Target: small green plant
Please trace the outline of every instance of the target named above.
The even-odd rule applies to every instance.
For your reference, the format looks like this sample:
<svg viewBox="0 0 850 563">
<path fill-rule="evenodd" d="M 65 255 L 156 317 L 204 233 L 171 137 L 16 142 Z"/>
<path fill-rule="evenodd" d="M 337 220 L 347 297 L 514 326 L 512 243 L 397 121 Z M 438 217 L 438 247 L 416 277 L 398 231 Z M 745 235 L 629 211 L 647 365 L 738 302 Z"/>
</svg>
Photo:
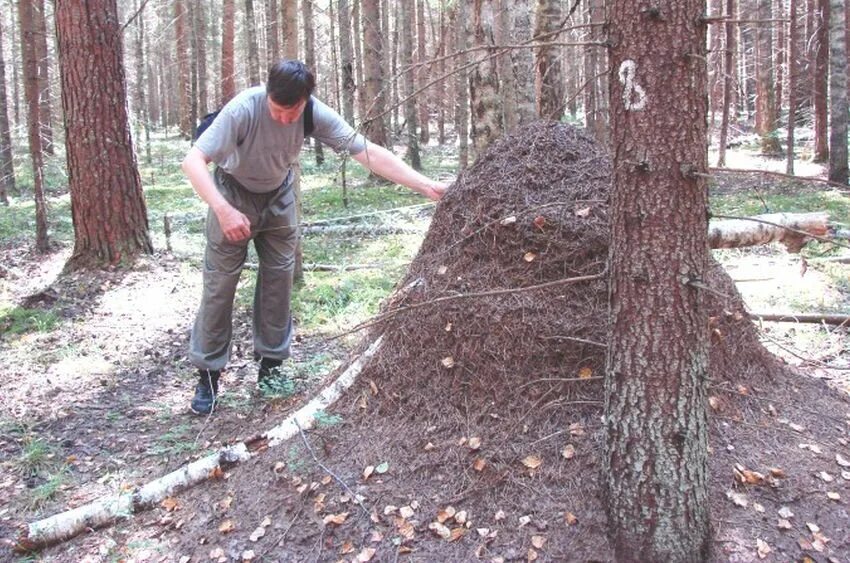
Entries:
<svg viewBox="0 0 850 563">
<path fill-rule="evenodd" d="M 334 414 L 330 414 L 325 411 L 319 411 L 314 414 L 314 418 L 318 427 L 325 428 L 335 426 L 343 422 L 343 418 L 341 416 Z"/>
<path fill-rule="evenodd" d="M 47 502 L 55 497 L 67 480 L 68 474 L 68 470 L 67 466 L 62 466 L 57 472 L 49 475 L 46 481 L 32 490 L 29 497 L 29 504 L 32 509 L 36 509 L 42 506 Z"/>
<path fill-rule="evenodd" d="M 296 382 L 291 378 L 281 373 L 278 377 L 272 376 L 263 380 L 259 386 L 260 392 L 262 396 L 268 399 L 285 399 L 294 395 L 296 390 Z"/>
<path fill-rule="evenodd" d="M 20 307 L 14 307 L 4 311 L 0 310 L 0 332 L 18 335 L 31 332 L 48 332 L 54 328 L 58 322 L 58 317 L 54 311 L 42 309 L 31 309 Z"/>
<path fill-rule="evenodd" d="M 22 449 L 20 455 L 15 462 L 15 466 L 20 474 L 26 477 L 34 477 L 43 473 L 55 465 L 56 453 L 54 448 L 47 441 L 40 437 L 34 435 L 30 429 L 22 428 L 19 430 L 22 435 Z"/>
<path fill-rule="evenodd" d="M 177 425 L 170 429 L 163 435 L 156 439 L 156 444 L 148 449 L 149 455 L 158 455 L 171 457 L 194 451 L 197 447 L 193 440 L 192 433 L 192 427 L 185 423 Z"/>
</svg>

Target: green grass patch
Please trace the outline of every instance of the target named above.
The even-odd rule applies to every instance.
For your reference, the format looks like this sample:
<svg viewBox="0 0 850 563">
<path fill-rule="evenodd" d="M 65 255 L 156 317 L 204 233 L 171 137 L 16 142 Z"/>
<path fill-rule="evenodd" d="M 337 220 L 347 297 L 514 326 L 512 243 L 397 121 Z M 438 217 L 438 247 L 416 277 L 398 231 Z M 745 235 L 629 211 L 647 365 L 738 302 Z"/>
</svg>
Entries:
<svg viewBox="0 0 850 563">
<path fill-rule="evenodd" d="M 317 427 L 322 428 L 327 428 L 335 426 L 340 424 L 343 422 L 343 418 L 341 416 L 334 414 L 330 414 L 325 411 L 319 411 L 314 414 L 314 420 L 316 421 Z"/>
<path fill-rule="evenodd" d="M 20 307 L 12 307 L 4 309 L 0 308 L 0 332 L 4 332 L 8 334 L 18 335 L 33 332 L 48 332 L 54 329 L 58 323 L 59 319 L 56 313 L 49 309 L 32 309 Z"/>
<path fill-rule="evenodd" d="M 50 474 L 44 482 L 30 491 L 28 502 L 32 509 L 37 509 L 54 498 L 68 479 L 68 470 L 67 466 L 62 466 L 57 472 Z"/>
<path fill-rule="evenodd" d="M 801 188 L 799 193 L 785 193 L 779 194 L 763 192 L 759 194 L 754 191 L 717 196 L 712 196 L 710 206 L 713 214 L 744 216 L 780 212 L 791 212 L 798 213 L 824 211 L 828 213 L 832 221 L 848 224 L 850 220 L 850 197 L 835 190 L 814 191 L 808 188 Z"/>
<path fill-rule="evenodd" d="M 147 452 L 149 455 L 166 456 L 170 457 L 177 456 L 195 451 L 197 448 L 192 435 L 192 426 L 187 423 L 183 423 L 172 427 L 164 434 L 160 436 L 155 440 L 155 444 L 148 448 Z"/>
<path fill-rule="evenodd" d="M 394 287 L 396 280 L 388 277 L 379 271 L 363 270 L 340 274 L 316 272 L 307 276 L 304 284 L 293 296 L 293 313 L 298 321 L 299 327 L 303 331 L 332 330 L 356 324 L 365 320 L 376 313 L 380 302 Z"/>
</svg>

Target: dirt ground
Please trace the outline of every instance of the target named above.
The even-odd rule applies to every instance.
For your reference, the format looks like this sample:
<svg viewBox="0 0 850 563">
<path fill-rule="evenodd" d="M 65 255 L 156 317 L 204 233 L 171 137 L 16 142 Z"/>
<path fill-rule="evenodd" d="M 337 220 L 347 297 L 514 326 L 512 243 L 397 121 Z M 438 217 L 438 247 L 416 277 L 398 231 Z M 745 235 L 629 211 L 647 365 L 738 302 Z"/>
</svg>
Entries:
<svg viewBox="0 0 850 563">
<path fill-rule="evenodd" d="M 468 561 L 608 561 L 611 557 L 598 490 L 601 438 L 599 383 L 587 389 L 587 404 L 541 406 L 530 418 L 546 424 L 523 424 L 525 413 L 503 412 L 496 406 L 463 412 L 470 390 L 458 379 L 421 382 L 422 390 L 444 395 L 446 416 L 421 416 L 408 406 L 406 390 L 368 379 L 361 381 L 306 438 L 332 476 L 323 470 L 298 439 L 274 448 L 154 509 L 112 527 L 89 533 L 32 556 L 45 561 Z M 16 302 L 56 307 L 65 323 L 63 331 L 0 336 L 0 405 L 4 426 L 0 441 L 0 536 L 13 539 L 25 523 L 149 481 L 210 450 L 272 427 L 329 381 L 320 377 L 286 401 L 269 401 L 254 391 L 255 365 L 250 358 L 250 312 L 237 311 L 233 361 L 225 377 L 223 407 L 209 420 L 187 412 L 194 379 L 184 353 L 200 291 L 200 272 L 162 252 L 131 269 L 55 279 L 69 251 L 62 248 L 43 261 L 12 245 L 0 250 L 6 273 L 1 289 Z M 850 561 L 850 351 L 846 329 L 765 323 L 765 344 L 788 363 L 773 376 L 753 373 L 736 384 L 717 380 L 712 387 L 711 481 L 714 561 Z M 804 272 L 799 258 L 774 247 L 718 253 L 751 310 L 767 310 L 795 295 L 812 296 L 848 307 L 850 295 L 815 267 Z M 53 498 L 34 504 L 31 491 L 44 483 L 41 476 L 20 471 L 18 461 L 31 434 L 55 446 L 47 462 L 63 467 L 63 480 Z M 292 349 L 296 360 L 327 349 L 331 343 L 299 340 Z M 0 548 L 0 560 L 15 559 L 7 543 Z M 434 521 L 446 526 L 450 535 L 444 539 Z M 331 347 L 330 352 L 341 359 L 346 351 Z M 382 451 L 362 444 L 382 443 Z"/>
</svg>

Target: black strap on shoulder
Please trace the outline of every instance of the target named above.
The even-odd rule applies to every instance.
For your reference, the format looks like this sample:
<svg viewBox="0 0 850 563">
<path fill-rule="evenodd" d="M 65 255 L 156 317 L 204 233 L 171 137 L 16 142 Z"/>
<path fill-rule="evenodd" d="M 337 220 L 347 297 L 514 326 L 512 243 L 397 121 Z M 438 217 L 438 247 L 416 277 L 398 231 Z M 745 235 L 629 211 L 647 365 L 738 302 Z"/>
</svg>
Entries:
<svg viewBox="0 0 850 563">
<path fill-rule="evenodd" d="M 313 113 L 313 100 L 311 96 L 306 103 L 303 115 L 304 117 L 303 121 L 304 127 L 304 137 L 308 137 L 312 134 L 314 130 Z"/>
<path fill-rule="evenodd" d="M 203 117 L 202 117 L 195 131 L 193 138 L 193 140 L 197 140 L 209 127 L 213 122 L 220 112 L 220 110 L 207 114 Z"/>
</svg>

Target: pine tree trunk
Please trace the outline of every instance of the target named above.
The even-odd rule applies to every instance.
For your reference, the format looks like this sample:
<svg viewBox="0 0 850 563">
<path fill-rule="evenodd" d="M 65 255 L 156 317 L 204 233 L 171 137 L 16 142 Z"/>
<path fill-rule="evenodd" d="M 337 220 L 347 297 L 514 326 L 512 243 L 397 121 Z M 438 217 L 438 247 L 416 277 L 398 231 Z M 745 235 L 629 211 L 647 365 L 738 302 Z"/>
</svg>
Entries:
<svg viewBox="0 0 850 563">
<path fill-rule="evenodd" d="M 343 117 L 350 123 L 354 123 L 354 103 L 355 93 L 354 66 L 351 29 L 351 16 L 349 0 L 338 0 L 339 41 L 340 55 L 340 67 L 342 86 L 342 103 Z"/>
<path fill-rule="evenodd" d="M 557 46 L 547 46 L 536 49 L 535 73 L 538 115 L 543 119 L 560 120 L 564 112 L 563 97 L 562 67 Z M 537 5 L 535 29 L 535 35 L 539 37 L 539 41 L 548 42 L 556 41 L 559 36 L 556 32 L 561 22 L 561 6 L 559 0 L 538 0 Z"/>
<path fill-rule="evenodd" d="M 144 129 L 145 137 L 145 147 L 146 163 L 150 165 L 152 158 L 151 154 L 150 131 L 150 125 L 148 111 L 148 102 L 145 96 L 147 80 L 145 74 L 147 60 L 145 46 L 147 37 L 145 31 L 145 19 L 143 13 L 139 13 L 136 22 L 136 36 L 135 47 L 136 79 L 134 89 L 134 95 L 137 125 Z M 141 8 L 143 0 L 138 0 L 137 5 L 137 9 Z"/>
<path fill-rule="evenodd" d="M 401 105 L 400 100 L 401 96 L 400 91 L 402 87 L 400 84 L 399 58 L 399 54 L 401 50 L 399 37 L 401 25 L 401 4 L 397 2 L 390 4 L 389 0 L 382 0 L 382 7 L 383 29 L 390 30 L 390 19 L 389 14 L 390 6 L 394 7 L 394 14 L 392 30 L 388 43 L 389 47 L 388 62 L 392 79 L 390 99 L 389 103 L 392 110 L 391 116 L 390 133 L 391 137 L 395 138 L 400 131 L 400 109 Z"/>
<path fill-rule="evenodd" d="M 26 98 L 28 135 L 30 155 L 33 169 L 33 189 L 35 205 L 36 249 L 38 253 L 46 253 L 49 249 L 46 201 L 44 196 L 43 159 L 43 150 L 40 126 L 38 49 L 35 36 L 37 32 L 34 26 L 34 4 L 27 0 L 18 0 L 18 7 L 22 49 L 24 92 Z"/>
<path fill-rule="evenodd" d="M 469 126 L 470 120 L 469 109 L 470 101 L 469 97 L 468 80 L 469 73 L 465 70 L 460 70 L 456 75 L 456 92 L 455 129 L 458 135 L 459 169 L 464 170 L 469 164 Z M 467 26 L 470 14 L 470 7 L 468 2 L 460 2 L 453 8 L 453 24 L 456 34 L 456 47 L 459 52 L 464 53 L 469 46 L 469 33 Z M 467 57 L 465 53 L 455 58 L 455 64 L 461 68 L 467 64 Z"/>
<path fill-rule="evenodd" d="M 847 66 L 846 11 L 843 0 L 830 0 L 829 35 L 829 106 L 830 131 L 829 144 L 829 181 L 848 184 L 848 129 Z"/>
<path fill-rule="evenodd" d="M 366 113 L 368 104 L 365 87 L 365 80 L 363 54 L 360 0 L 352 0 L 352 22 L 351 33 L 354 51 L 355 71 L 355 80 L 356 112 L 358 121 L 362 123 L 363 117 Z"/>
<path fill-rule="evenodd" d="M 190 139 L 194 138 L 199 117 L 198 100 L 199 96 L 198 81 L 199 77 L 198 72 L 199 57 L 198 56 L 198 32 L 196 26 L 196 3 L 189 1 L 186 4 L 186 10 L 185 14 L 190 48 L 189 53 L 189 93 L 189 121 L 191 134 Z"/>
<path fill-rule="evenodd" d="M 186 0 L 174 0 L 174 22 L 177 65 L 177 76 L 179 108 L 179 117 L 178 121 L 180 133 L 185 139 L 191 139 L 194 125 L 191 114 L 192 94 L 190 40 L 189 33 L 190 20 L 186 6 Z"/>
<path fill-rule="evenodd" d="M 0 21 L 0 203 L 9 206 L 8 193 L 15 190 L 15 178 L 13 162 L 12 142 L 8 114 L 8 101 L 6 87 L 5 60 L 2 49 L 4 32 L 3 27 L 5 22 Z"/>
<path fill-rule="evenodd" d="M 475 47 L 488 47 L 478 51 L 472 56 L 480 58 L 488 56 L 473 68 L 470 79 L 470 103 L 472 111 L 472 138 L 476 159 L 503 131 L 503 122 L 496 57 L 491 56 L 496 52 L 494 34 L 496 15 L 496 0 L 474 0 L 472 20 Z"/>
<path fill-rule="evenodd" d="M 90 0 L 82 6 L 77 0 L 56 0 L 56 24 L 66 129 L 67 161 L 75 237 L 74 253 L 68 264 L 73 267 L 90 267 L 127 261 L 142 253 L 152 253 L 145 203 L 135 159 L 126 109 L 126 96 L 121 37 L 115 0 Z"/>
<path fill-rule="evenodd" d="M 412 167 L 416 170 L 422 169 L 417 133 L 418 119 L 416 101 L 413 95 L 415 89 L 416 73 L 412 66 L 413 62 L 413 54 L 416 29 L 415 8 L 414 4 L 415 0 L 400 0 L 401 14 L 401 59 L 400 64 L 403 74 L 401 78 L 403 91 L 401 95 L 404 99 L 404 116 L 407 133 L 406 137 L 407 153 L 406 157 Z"/>
<path fill-rule="evenodd" d="M 219 103 L 221 107 L 236 95 L 235 72 L 235 0 L 223 0 L 222 9 L 222 30 L 221 53 L 221 70 L 220 74 L 221 86 L 221 97 Z"/>
<path fill-rule="evenodd" d="M 299 38 L 298 31 L 298 0 L 281 0 L 281 16 L 281 32 L 283 47 L 283 57 L 290 60 L 298 59 Z"/>
<path fill-rule="evenodd" d="M 717 167 L 724 167 L 726 163 L 726 154 L 730 117 L 730 113 L 733 107 L 733 79 L 736 74 L 736 65 L 734 61 L 734 54 L 737 48 L 735 23 L 727 22 L 724 26 L 723 80 L 723 92 L 721 126 L 719 137 L 718 158 Z M 735 5 L 735 0 L 726 0 L 725 14 L 730 18 L 734 18 L 736 12 Z"/>
<path fill-rule="evenodd" d="M 384 146 L 388 146 L 388 142 L 384 112 L 388 110 L 387 103 L 387 90 L 389 86 L 384 84 L 384 43 L 381 29 L 380 0 L 362 0 L 362 10 L 364 41 L 364 87 L 366 92 L 365 97 L 369 104 L 368 110 L 364 112 L 361 118 L 366 137 L 372 142 Z"/>
<path fill-rule="evenodd" d="M 302 0 L 302 12 L 304 31 L 304 41 L 305 63 L 309 69 L 311 69 L 315 76 L 317 84 L 319 83 L 319 76 L 318 69 L 316 65 L 315 46 L 315 24 L 313 10 L 313 0 Z M 316 141 L 313 144 L 316 164 L 321 165 L 324 161 L 324 156 L 322 146 L 320 142 Z"/>
<path fill-rule="evenodd" d="M 519 49 L 511 51 L 512 72 L 515 82 L 517 120 L 519 124 L 529 123 L 537 118 L 535 99 L 535 88 L 533 75 L 529 70 L 533 68 L 534 58 L 532 49 Z M 513 21 L 511 25 L 513 42 L 520 44 L 530 42 L 532 35 L 532 23 L 530 6 L 528 0 L 508 0 L 509 12 L 512 16 Z"/>
<path fill-rule="evenodd" d="M 245 26 L 247 34 L 246 43 L 246 52 L 248 64 L 248 76 L 249 86 L 254 86 L 261 83 L 259 56 L 259 47 L 257 39 L 254 5 L 253 0 L 245 0 Z"/>
<path fill-rule="evenodd" d="M 760 150 L 762 154 L 772 156 L 781 155 L 781 150 L 776 129 L 777 125 L 776 104 L 776 75 L 774 71 L 773 40 L 773 29 L 771 23 L 760 23 L 757 28 L 756 51 L 756 70 L 757 78 L 756 101 L 756 131 L 760 138 Z M 758 17 L 762 20 L 769 20 L 773 16 L 772 0 L 758 0 Z"/>
<path fill-rule="evenodd" d="M 277 0 L 266 0 L 266 49 L 268 65 L 269 67 L 280 59 L 280 48 Z"/>
<path fill-rule="evenodd" d="M 446 75 L 446 63 L 445 56 L 448 51 L 453 49 L 452 35 L 449 26 L 449 19 L 447 11 L 446 0 L 440 0 L 439 10 L 439 23 L 440 33 L 439 46 L 436 55 L 439 60 L 437 67 L 437 74 L 442 77 Z M 442 78 L 436 85 L 437 124 L 438 134 L 438 142 L 439 146 L 443 146 L 446 141 L 446 123 L 448 107 L 447 101 L 449 100 L 448 87 L 450 83 Z"/>
<path fill-rule="evenodd" d="M 48 55 L 47 37 L 47 21 L 44 0 L 33 0 L 33 14 L 35 30 L 35 37 L 38 60 L 39 98 L 39 116 L 43 153 L 49 155 L 54 155 L 52 124 L 53 126 L 50 90 L 50 78 L 49 71 L 50 59 Z"/>
<path fill-rule="evenodd" d="M 519 116 L 517 110 L 516 78 L 513 71 L 510 51 L 500 54 L 497 60 L 497 69 L 500 82 L 499 88 L 503 102 L 502 106 L 504 118 L 504 128 L 506 132 L 513 131 L 519 124 Z M 494 36 L 495 45 L 508 45 L 514 43 L 511 25 L 513 19 L 510 12 L 510 0 L 498 0 L 498 6 Z"/>
<path fill-rule="evenodd" d="M 794 159 L 795 131 L 797 108 L 798 55 L 797 51 L 798 44 L 797 0 L 790 0 L 789 11 L 789 27 L 787 53 L 788 75 L 788 113 L 786 151 L 787 155 L 786 162 L 786 174 L 794 175 Z"/>
<path fill-rule="evenodd" d="M 209 112 L 208 99 L 207 56 L 207 49 L 206 45 L 207 41 L 206 7 L 204 2 L 197 2 L 194 7 L 194 20 L 193 25 L 196 62 L 197 66 L 197 96 L 195 102 L 197 105 L 197 115 L 203 116 Z"/>
<path fill-rule="evenodd" d="M 827 162 L 829 158 L 828 109 L 829 59 L 829 35 L 830 7 L 829 0 L 816 0 L 817 12 L 815 18 L 816 34 L 815 45 L 815 58 L 813 78 L 813 90 L 812 94 L 814 119 L 814 162 L 823 163 Z"/>
<path fill-rule="evenodd" d="M 631 0 L 613 0 L 610 19 L 610 36 L 619 38 L 611 48 L 610 95 L 614 171 L 610 213 L 611 217 L 609 339 L 605 386 L 605 422 L 606 436 L 603 477 L 610 536 L 617 561 L 706 561 L 710 544 L 707 448 L 708 319 L 702 292 L 687 282 L 703 279 L 708 266 L 707 223 L 707 81 L 703 0 L 669 0 L 655 4 L 657 13 Z M 671 131 L 666 123 L 688 124 Z"/>
<path fill-rule="evenodd" d="M 22 98 L 20 95 L 20 87 L 21 79 L 19 71 L 19 65 L 12 65 L 12 81 L 13 113 L 15 126 L 19 127 L 22 121 L 20 111 L 20 101 Z M 22 61 L 21 48 L 23 40 L 18 41 L 17 39 L 23 37 L 16 28 L 17 19 L 13 15 L 9 18 L 10 24 L 10 41 L 12 48 L 12 61 Z M 14 10 L 14 4 L 12 4 L 12 10 Z"/>
<path fill-rule="evenodd" d="M 416 90 L 419 92 L 414 99 L 418 112 L 419 142 L 425 146 L 430 142 L 429 120 L 430 122 L 429 91 L 425 86 L 430 81 L 431 67 L 427 63 L 428 59 L 426 48 L 425 1 L 426 0 L 416 0 L 416 33 L 417 43 L 415 60 L 419 65 L 416 71 Z"/>
</svg>

